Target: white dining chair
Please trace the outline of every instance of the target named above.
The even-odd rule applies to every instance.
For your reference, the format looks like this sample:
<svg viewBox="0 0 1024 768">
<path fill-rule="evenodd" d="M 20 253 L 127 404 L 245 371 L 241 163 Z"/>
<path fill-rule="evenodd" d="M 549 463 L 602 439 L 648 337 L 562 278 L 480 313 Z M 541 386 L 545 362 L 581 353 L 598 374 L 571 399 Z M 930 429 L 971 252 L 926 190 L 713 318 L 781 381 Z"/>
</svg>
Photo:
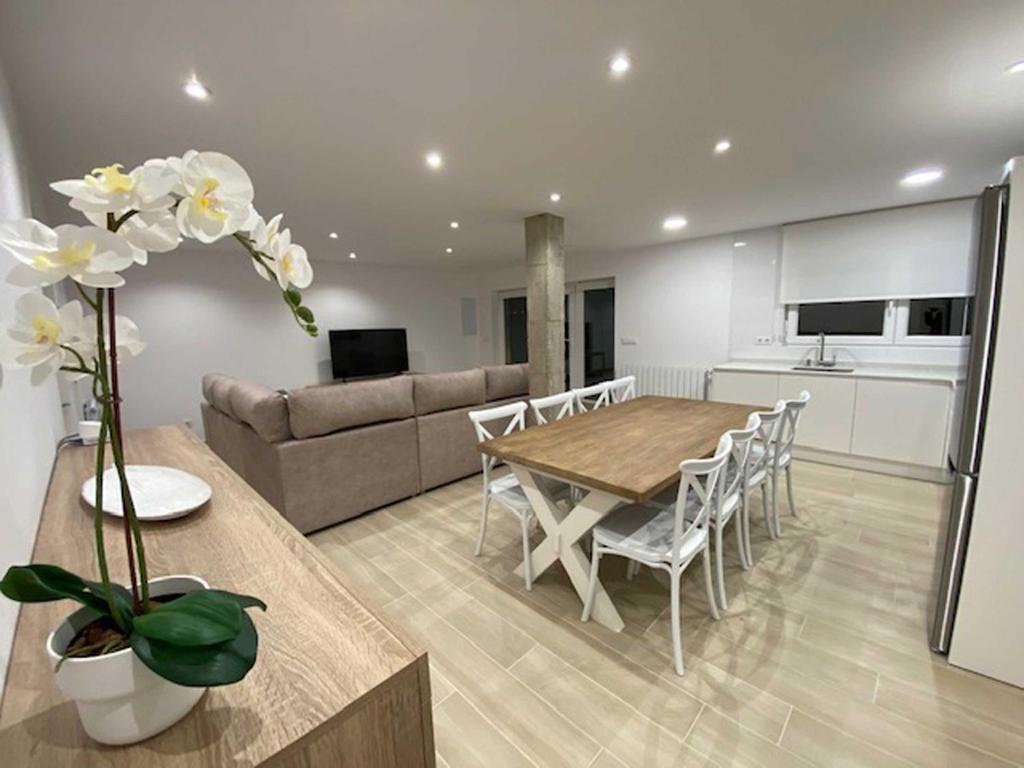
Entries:
<svg viewBox="0 0 1024 768">
<path fill-rule="evenodd" d="M 558 421 L 564 418 L 574 415 L 576 402 L 574 392 L 570 390 L 565 392 L 545 397 L 529 399 L 529 403 L 538 425 L 546 424 L 551 420 Z M 544 412 L 551 408 L 555 414 L 550 420 Z"/>
<path fill-rule="evenodd" d="M 611 380 L 592 385 L 572 390 L 576 401 L 576 409 L 578 413 L 583 413 L 611 405 Z"/>
<path fill-rule="evenodd" d="M 636 376 L 627 376 L 615 379 L 608 383 L 611 403 L 620 403 L 635 399 L 636 395 Z"/>
<path fill-rule="evenodd" d="M 803 411 L 810 401 L 811 395 L 808 390 L 803 390 L 797 399 L 785 401 L 785 411 L 781 421 L 780 433 L 777 443 L 778 448 L 775 459 L 777 467 L 776 472 L 780 469 L 785 472 L 787 495 L 790 511 L 793 516 L 797 515 L 793 497 L 791 473 L 791 464 L 797 429 Z M 777 521 L 777 533 L 781 535 L 781 529 Z"/>
<path fill-rule="evenodd" d="M 735 519 L 734 526 L 740 563 L 743 570 L 749 570 L 752 560 L 746 544 L 746 533 L 749 515 L 748 495 L 746 485 L 753 442 L 761 422 L 758 414 L 754 413 L 749 416 L 744 429 L 731 430 L 725 433 L 732 439 L 732 449 L 724 470 L 719 475 L 719 492 L 709 518 L 709 523 L 715 535 L 714 548 L 715 572 L 719 606 L 724 610 L 728 609 L 724 575 L 723 532 L 727 525 Z M 693 513 L 694 506 L 687 505 L 688 520 Z"/>
<path fill-rule="evenodd" d="M 713 458 L 685 460 L 679 466 L 681 478 L 676 504 L 669 508 L 637 504 L 619 508 L 594 528 L 590 576 L 582 617 L 582 621 L 588 621 L 593 607 L 601 557 L 610 554 L 638 561 L 646 566 L 667 571 L 670 576 L 670 601 L 674 666 L 678 675 L 684 674 L 680 617 L 680 578 L 687 567 L 698 554 L 702 559 L 706 594 L 710 613 L 717 621 L 719 614 L 713 589 L 708 531 L 709 519 L 719 487 L 719 478 L 732 452 L 732 438 L 727 434 L 722 436 Z"/>
<path fill-rule="evenodd" d="M 777 442 L 785 407 L 784 402 L 780 400 L 772 411 L 755 412 L 761 421 L 751 447 L 751 455 L 747 483 L 747 493 L 760 488 L 766 529 L 772 539 L 778 538 L 778 527 L 776 523 L 777 509 L 777 472 L 774 462 L 774 448 Z M 748 514 L 746 528 L 744 532 L 746 548 L 752 559 L 752 548 L 750 542 Z M 769 494 L 767 487 L 771 483 L 771 499 L 767 498 Z"/>
<path fill-rule="evenodd" d="M 527 590 L 532 589 L 532 573 L 529 543 L 529 531 L 533 510 L 515 474 L 511 473 L 492 480 L 490 474 L 499 461 L 496 457 L 481 454 L 483 475 L 483 496 L 479 534 L 474 556 L 481 556 L 485 538 L 489 507 L 492 498 L 519 517 L 521 526 L 525 585 Z M 479 442 L 495 438 L 492 428 L 495 423 L 506 423 L 501 434 L 506 435 L 525 428 L 526 402 L 517 402 L 497 407 L 469 412 L 468 416 L 474 427 Z"/>
</svg>

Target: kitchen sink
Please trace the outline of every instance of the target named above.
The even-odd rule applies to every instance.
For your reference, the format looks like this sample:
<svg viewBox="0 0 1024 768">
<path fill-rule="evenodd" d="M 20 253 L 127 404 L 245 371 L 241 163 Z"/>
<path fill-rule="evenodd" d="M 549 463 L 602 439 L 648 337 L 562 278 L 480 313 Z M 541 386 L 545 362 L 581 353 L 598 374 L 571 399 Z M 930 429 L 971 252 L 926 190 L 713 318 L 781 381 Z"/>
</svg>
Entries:
<svg viewBox="0 0 1024 768">
<path fill-rule="evenodd" d="M 850 367 L 830 366 L 808 365 L 797 365 L 792 366 L 792 370 L 839 373 L 849 373 L 854 371 L 854 368 Z"/>
</svg>

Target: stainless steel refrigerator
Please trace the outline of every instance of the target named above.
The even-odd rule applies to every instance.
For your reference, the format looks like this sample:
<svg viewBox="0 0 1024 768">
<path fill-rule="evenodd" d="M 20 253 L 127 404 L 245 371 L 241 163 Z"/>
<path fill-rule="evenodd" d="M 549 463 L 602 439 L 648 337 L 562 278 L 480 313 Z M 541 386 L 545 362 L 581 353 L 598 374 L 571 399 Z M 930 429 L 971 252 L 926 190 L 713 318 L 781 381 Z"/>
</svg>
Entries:
<svg viewBox="0 0 1024 768">
<path fill-rule="evenodd" d="M 955 619 L 977 488 L 978 474 L 983 447 L 993 352 L 995 343 L 1008 210 L 1009 186 L 986 187 L 976 206 L 975 223 L 978 246 L 977 272 L 972 319 L 972 337 L 962 408 L 959 413 L 959 440 L 952 443 L 949 460 L 955 475 L 951 506 L 946 526 L 944 546 L 940 547 L 936 575 L 936 603 L 930 639 L 931 648 L 938 653 L 948 653 Z"/>
</svg>

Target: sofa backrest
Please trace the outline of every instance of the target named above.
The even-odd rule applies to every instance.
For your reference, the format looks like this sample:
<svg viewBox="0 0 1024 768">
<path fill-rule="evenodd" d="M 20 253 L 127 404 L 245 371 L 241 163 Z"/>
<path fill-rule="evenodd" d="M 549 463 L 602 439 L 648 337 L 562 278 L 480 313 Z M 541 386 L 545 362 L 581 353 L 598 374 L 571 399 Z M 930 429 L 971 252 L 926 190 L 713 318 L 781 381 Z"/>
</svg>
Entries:
<svg viewBox="0 0 1024 768">
<path fill-rule="evenodd" d="M 288 408 L 283 395 L 276 391 L 260 385 L 221 374 L 208 374 L 203 377 L 202 388 L 204 397 L 210 405 L 236 421 L 246 423 L 265 441 L 273 443 L 291 439 L 292 433 L 289 427 Z"/>
<path fill-rule="evenodd" d="M 423 415 L 466 406 L 483 404 L 486 399 L 486 384 L 485 373 L 481 368 L 462 371 L 430 374 L 420 374 L 413 376 L 415 408 L 416 415 Z"/>
<path fill-rule="evenodd" d="M 529 368 L 528 363 L 483 367 L 486 385 L 486 398 L 488 402 L 526 395 L 529 393 Z"/>
<path fill-rule="evenodd" d="M 397 376 L 391 378 L 357 382 L 317 385 L 289 391 L 287 405 L 291 432 L 297 438 L 307 438 L 365 425 L 408 418 L 414 415 L 412 376 Z"/>
</svg>

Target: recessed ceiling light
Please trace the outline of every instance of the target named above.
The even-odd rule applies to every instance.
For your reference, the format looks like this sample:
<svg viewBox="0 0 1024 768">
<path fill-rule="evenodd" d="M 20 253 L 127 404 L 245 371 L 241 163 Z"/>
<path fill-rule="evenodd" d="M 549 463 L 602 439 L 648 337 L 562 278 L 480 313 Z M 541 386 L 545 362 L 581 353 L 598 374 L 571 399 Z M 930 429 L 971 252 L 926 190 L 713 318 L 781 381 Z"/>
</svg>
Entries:
<svg viewBox="0 0 1024 768">
<path fill-rule="evenodd" d="M 1006 67 L 1006 74 L 1017 74 L 1024 73 L 1024 60 L 1020 60 Z"/>
<path fill-rule="evenodd" d="M 721 139 L 715 144 L 714 149 L 715 154 L 722 154 L 728 151 L 731 147 L 731 142 L 727 139 Z"/>
<path fill-rule="evenodd" d="M 912 171 L 903 177 L 900 183 L 905 186 L 921 186 L 936 182 L 942 178 L 945 172 L 938 168 L 926 168 Z"/>
<path fill-rule="evenodd" d="M 620 52 L 613 57 L 609 63 L 609 68 L 610 72 L 613 76 L 620 77 L 629 71 L 631 67 L 631 58 L 624 52 Z"/>
<path fill-rule="evenodd" d="M 670 216 L 663 221 L 663 229 L 670 231 L 677 231 L 687 226 L 687 219 L 681 216 Z"/>
<path fill-rule="evenodd" d="M 445 249 L 446 253 L 450 254 L 453 253 L 453 249 L 452 247 L 448 247 Z"/>
<path fill-rule="evenodd" d="M 349 258 L 354 260 L 355 259 L 357 258 L 357 254 L 354 252 L 350 252 L 349 254 Z"/>
<path fill-rule="evenodd" d="M 183 87 L 184 92 L 193 99 L 204 101 L 210 97 L 211 93 L 207 87 L 193 74 L 186 82 Z"/>
<path fill-rule="evenodd" d="M 458 229 L 459 227 L 459 222 L 457 221 L 451 221 L 450 224 L 450 228 L 454 229 Z"/>
<path fill-rule="evenodd" d="M 560 201 L 561 200 L 561 196 L 559 193 L 555 192 L 556 193 L 551 193 L 549 197 L 550 201 L 556 203 Z"/>
<path fill-rule="evenodd" d="M 443 165 L 443 157 L 438 151 L 432 151 L 426 154 L 425 159 L 426 162 L 429 167 L 436 170 L 441 168 Z"/>
<path fill-rule="evenodd" d="M 744 247 L 748 244 L 744 241 L 735 241 L 733 245 L 738 248 L 740 247 Z"/>
<path fill-rule="evenodd" d="M 330 232 L 329 234 L 329 238 L 337 240 L 339 236 L 337 232 Z"/>
</svg>

